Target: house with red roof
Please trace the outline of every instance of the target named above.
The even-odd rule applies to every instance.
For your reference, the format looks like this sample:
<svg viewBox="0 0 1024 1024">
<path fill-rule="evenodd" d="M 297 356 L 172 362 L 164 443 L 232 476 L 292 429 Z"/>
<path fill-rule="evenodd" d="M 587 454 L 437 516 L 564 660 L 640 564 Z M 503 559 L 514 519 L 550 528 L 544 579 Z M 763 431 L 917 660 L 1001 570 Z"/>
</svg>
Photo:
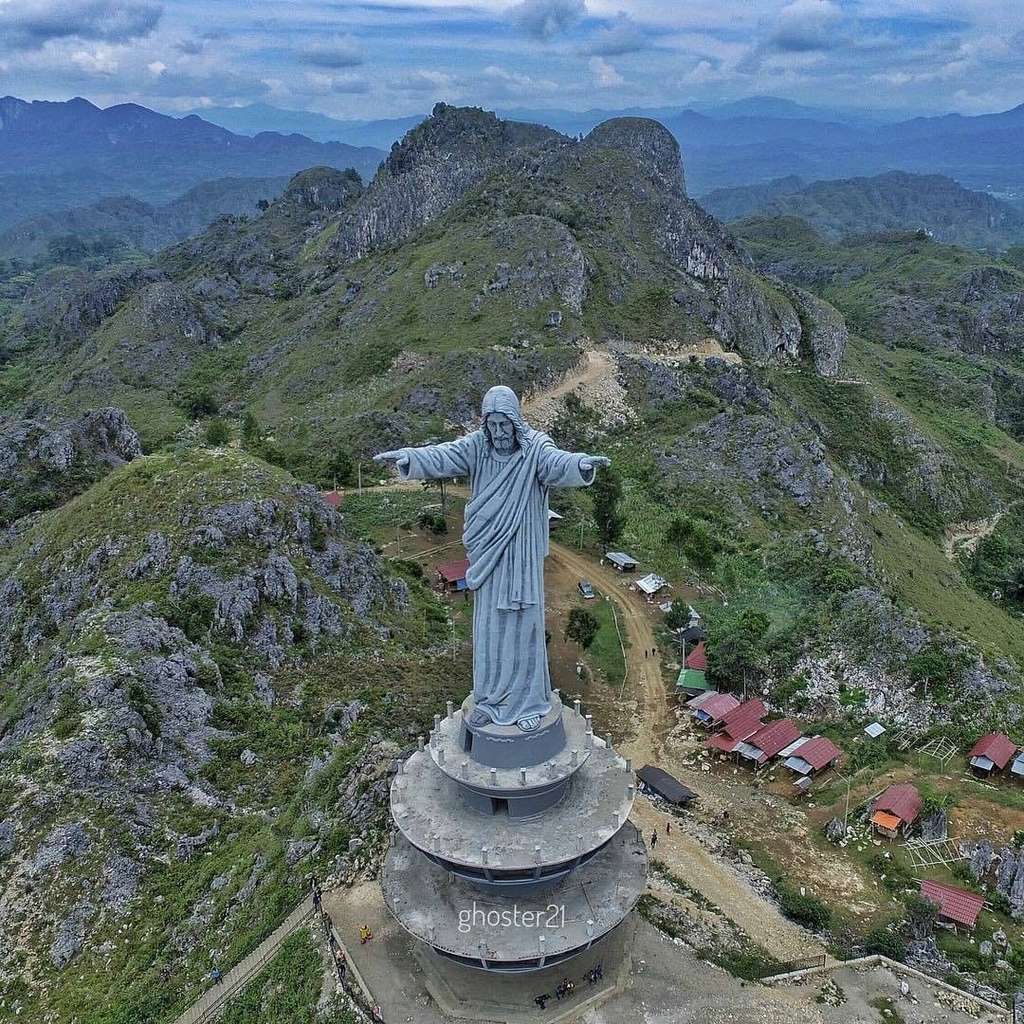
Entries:
<svg viewBox="0 0 1024 1024">
<path fill-rule="evenodd" d="M 692 704 L 691 713 L 697 723 L 707 728 L 714 728 L 721 724 L 725 716 L 741 704 L 732 694 L 714 693 L 708 695 L 706 699 L 697 704 Z"/>
<path fill-rule="evenodd" d="M 976 926 L 979 915 L 985 904 L 985 898 L 979 894 L 951 885 L 923 879 L 920 884 L 920 896 L 936 905 L 938 918 L 954 926 L 963 925 L 971 930 Z"/>
<path fill-rule="evenodd" d="M 328 505 L 333 508 L 337 508 L 342 504 L 343 494 L 334 489 L 330 491 L 321 492 L 321 499 Z"/>
<path fill-rule="evenodd" d="M 820 735 L 797 740 L 781 750 L 778 755 L 785 758 L 784 764 L 786 768 L 805 778 L 825 770 L 838 761 L 842 754 L 842 750 L 827 738 Z"/>
<path fill-rule="evenodd" d="M 677 688 L 689 694 L 697 694 L 710 690 L 711 686 L 706 677 L 707 661 L 704 642 L 700 641 L 685 659 L 677 681 Z"/>
<path fill-rule="evenodd" d="M 436 567 L 436 573 L 440 584 L 445 591 L 458 592 L 466 590 L 466 577 L 469 566 L 469 559 L 463 559 L 442 563 Z"/>
<path fill-rule="evenodd" d="M 991 733 L 979 738 L 968 754 L 972 770 L 977 774 L 986 777 L 994 771 L 1002 771 L 1015 756 L 1018 748 L 1008 737 L 1000 733 Z"/>
<path fill-rule="evenodd" d="M 722 731 L 708 741 L 706 747 L 728 753 L 735 750 L 741 741 L 746 740 L 761 728 L 766 709 L 761 701 L 755 698 L 739 704 L 724 715 L 721 722 Z"/>
<path fill-rule="evenodd" d="M 892 784 L 876 798 L 871 808 L 871 823 L 875 831 L 892 839 L 898 838 L 900 834 L 906 835 L 919 816 L 923 807 L 923 799 L 916 787 L 908 783 Z"/>
<path fill-rule="evenodd" d="M 763 725 L 752 735 L 737 746 L 736 754 L 753 763 L 755 768 L 759 768 L 778 755 L 785 749 L 801 738 L 800 730 L 790 719 L 781 719 Z"/>
</svg>

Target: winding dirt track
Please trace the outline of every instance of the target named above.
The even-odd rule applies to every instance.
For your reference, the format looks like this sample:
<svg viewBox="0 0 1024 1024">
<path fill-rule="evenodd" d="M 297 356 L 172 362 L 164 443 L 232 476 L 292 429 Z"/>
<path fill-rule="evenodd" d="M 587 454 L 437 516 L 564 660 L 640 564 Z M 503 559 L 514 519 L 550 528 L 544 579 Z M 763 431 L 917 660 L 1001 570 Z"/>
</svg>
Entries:
<svg viewBox="0 0 1024 1024">
<path fill-rule="evenodd" d="M 641 796 L 636 800 L 630 817 L 649 841 L 654 832 L 659 837 L 651 856 L 665 863 L 671 871 L 713 903 L 773 957 L 786 961 L 822 952 L 822 947 L 813 936 L 783 916 L 777 907 L 760 896 L 732 863 L 713 854 L 686 828 L 686 824 Z M 641 597 L 623 587 L 624 577 L 612 568 L 595 564 L 592 558 L 551 541 L 549 561 L 555 570 L 590 580 L 617 605 L 626 640 L 627 685 L 638 700 L 638 729 L 636 735 L 620 744 L 620 752 L 633 760 L 637 769 L 650 762 L 672 770 L 674 760 L 666 742 L 675 722 L 668 698 L 658 655 L 646 657 L 644 652 L 657 648 L 654 631 Z M 672 833 L 666 833 L 666 824 L 673 824 Z"/>
</svg>

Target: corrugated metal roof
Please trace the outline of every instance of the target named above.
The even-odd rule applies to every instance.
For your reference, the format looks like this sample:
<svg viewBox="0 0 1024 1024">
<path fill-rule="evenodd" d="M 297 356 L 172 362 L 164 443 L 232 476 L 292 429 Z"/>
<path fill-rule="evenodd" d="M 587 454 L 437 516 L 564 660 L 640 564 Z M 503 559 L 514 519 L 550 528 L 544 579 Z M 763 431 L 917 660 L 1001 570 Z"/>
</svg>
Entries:
<svg viewBox="0 0 1024 1024">
<path fill-rule="evenodd" d="M 828 738 L 821 736 L 816 736 L 808 739 L 797 747 L 793 754 L 805 761 L 815 770 L 819 770 L 825 767 L 841 756 L 842 751 Z"/>
<path fill-rule="evenodd" d="M 716 749 L 726 753 L 733 752 L 739 744 L 740 740 L 726 733 L 720 733 L 710 738 L 705 744 L 705 747 L 709 749 Z"/>
<path fill-rule="evenodd" d="M 463 559 L 439 564 L 437 567 L 437 571 L 446 582 L 456 582 L 465 578 L 469 567 L 469 559 Z"/>
<path fill-rule="evenodd" d="M 1015 774 L 1024 775 L 1024 751 L 1015 758 L 1011 766 L 1011 772 Z"/>
<path fill-rule="evenodd" d="M 626 553 L 617 551 L 606 552 L 605 557 L 616 566 L 632 565 L 634 566 L 638 564 L 637 560 Z"/>
<path fill-rule="evenodd" d="M 763 752 L 764 760 L 774 757 L 800 736 L 800 730 L 794 723 L 787 719 L 783 719 L 766 724 L 755 733 L 750 739 L 750 744 L 758 748 Z"/>
<path fill-rule="evenodd" d="M 704 672 L 689 668 L 685 668 L 680 671 L 677 681 L 677 686 L 682 689 L 687 690 L 709 690 L 712 685 L 707 680 Z"/>
<path fill-rule="evenodd" d="M 917 819 L 923 805 L 923 800 L 916 787 L 907 783 L 890 785 L 879 797 L 873 809 L 887 811 L 897 816 L 908 825 Z"/>
<path fill-rule="evenodd" d="M 868 725 L 863 731 L 871 738 L 877 738 L 881 735 L 886 732 L 886 728 L 879 723 L 875 722 Z"/>
<path fill-rule="evenodd" d="M 899 829 L 902 823 L 900 818 L 895 815 L 883 810 L 876 810 L 871 818 L 872 823 L 886 830 L 895 832 Z"/>
<path fill-rule="evenodd" d="M 702 671 L 705 671 L 707 667 L 706 646 L 703 640 L 688 654 L 685 660 L 686 667 Z"/>
<path fill-rule="evenodd" d="M 749 738 L 760 729 L 765 711 L 763 703 L 757 699 L 752 699 L 741 704 L 723 716 L 722 723 L 727 734 L 735 740 L 744 740 Z"/>
<path fill-rule="evenodd" d="M 687 707 L 693 709 L 697 709 L 701 707 L 712 698 L 719 695 L 718 691 L 713 690 L 700 694 L 687 701 Z"/>
<path fill-rule="evenodd" d="M 981 756 L 989 758 L 1001 771 L 1015 754 L 1017 750 L 1016 746 L 1006 735 L 999 733 L 990 733 L 980 738 L 969 752 L 968 757 L 972 758 Z"/>
<path fill-rule="evenodd" d="M 920 895 L 938 906 L 940 916 L 971 928 L 975 927 L 979 915 L 986 901 L 983 896 L 954 886 L 929 880 L 923 880 L 920 884 Z"/>
<path fill-rule="evenodd" d="M 652 573 L 634 581 L 637 588 L 646 594 L 653 595 L 662 589 L 667 586 L 667 581 L 662 577 L 656 574 Z"/>
<path fill-rule="evenodd" d="M 733 695 L 719 693 L 712 697 L 698 708 L 699 713 L 706 716 L 713 723 L 717 723 L 727 714 L 739 706 L 739 702 Z"/>
</svg>

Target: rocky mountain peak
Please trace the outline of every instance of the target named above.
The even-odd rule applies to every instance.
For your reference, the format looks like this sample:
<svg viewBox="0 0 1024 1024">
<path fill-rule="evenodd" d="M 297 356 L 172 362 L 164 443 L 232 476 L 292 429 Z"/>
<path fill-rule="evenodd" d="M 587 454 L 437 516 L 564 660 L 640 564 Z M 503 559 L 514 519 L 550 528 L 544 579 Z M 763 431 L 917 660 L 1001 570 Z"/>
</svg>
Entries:
<svg viewBox="0 0 1024 1024">
<path fill-rule="evenodd" d="M 682 161 L 679 146 L 671 132 L 662 124 L 652 119 L 637 117 L 620 117 L 610 119 L 599 124 L 585 137 L 584 146 L 620 149 L 625 152 L 656 179 L 659 184 L 666 189 L 681 194 L 685 192 Z"/>
<path fill-rule="evenodd" d="M 280 203 L 295 205 L 311 211 L 338 212 L 363 191 L 362 183 L 358 173 L 351 169 L 341 170 L 326 166 L 316 166 L 300 172 L 292 177 L 280 199 Z"/>
</svg>

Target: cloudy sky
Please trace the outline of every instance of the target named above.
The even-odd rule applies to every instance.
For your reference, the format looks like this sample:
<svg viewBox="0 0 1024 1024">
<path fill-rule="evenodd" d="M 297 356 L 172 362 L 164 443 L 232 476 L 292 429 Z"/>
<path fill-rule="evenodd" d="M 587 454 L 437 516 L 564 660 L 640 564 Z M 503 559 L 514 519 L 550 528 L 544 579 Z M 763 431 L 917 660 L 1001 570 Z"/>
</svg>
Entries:
<svg viewBox="0 0 1024 1024">
<path fill-rule="evenodd" d="M 260 102 L 351 118 L 396 116 L 424 112 L 437 100 L 494 107 L 623 108 L 633 106 L 671 106 L 770 94 L 810 104 L 974 113 L 1006 109 L 1024 101 L 1024 0 L 519 0 L 379 0 L 363 3 L 316 0 L 0 0 L 0 92 L 28 99 L 63 99 L 79 94 L 101 105 L 133 100 L 171 113 L 196 107 Z"/>
</svg>

